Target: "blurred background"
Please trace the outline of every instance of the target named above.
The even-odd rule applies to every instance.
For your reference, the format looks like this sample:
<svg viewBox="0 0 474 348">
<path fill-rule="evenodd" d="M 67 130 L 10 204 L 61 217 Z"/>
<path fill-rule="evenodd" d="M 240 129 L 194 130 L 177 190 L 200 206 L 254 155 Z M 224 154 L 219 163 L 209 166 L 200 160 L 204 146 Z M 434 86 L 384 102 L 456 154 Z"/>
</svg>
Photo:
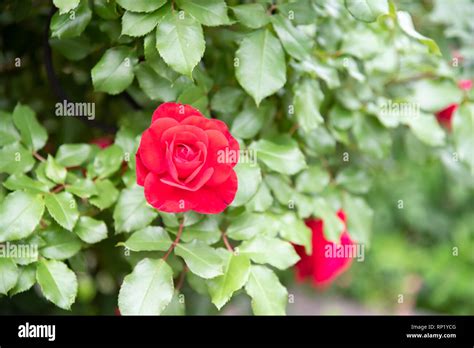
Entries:
<svg viewBox="0 0 474 348">
<path fill-rule="evenodd" d="M 372 171 L 368 202 L 375 212 L 371 245 L 365 251 L 364 262 L 354 261 L 351 268 L 341 276 L 329 287 L 322 290 L 313 288 L 310 284 L 295 284 L 293 270 L 280 274 L 295 300 L 288 307 L 289 314 L 474 314 L 474 179 L 467 170 L 450 160 L 451 154 L 448 149 L 434 150 L 423 144 L 411 134 L 401 130 L 394 142 L 392 158 Z M 72 95 L 84 93 L 79 82 L 89 79 L 84 68 L 93 66 L 91 58 L 77 60 L 74 65 L 66 64 L 63 73 L 57 77 L 57 85 L 49 85 L 47 77 L 51 68 L 44 64 L 50 54 L 54 57 L 54 65 L 61 66 L 64 59 L 56 52 L 45 51 L 45 40 L 49 40 L 46 24 L 52 6 L 46 1 L 4 1 L 0 5 L 0 49 L 0 109 L 12 109 L 18 100 L 37 109 L 54 109 L 55 95 L 63 93 L 58 86 Z M 396 1 L 397 7 L 411 13 L 418 31 L 435 40 L 442 50 L 444 59 L 450 64 L 454 58 L 461 62 L 460 77 L 472 79 L 474 66 L 474 3 L 469 0 L 438 0 L 410 1 Z M 127 262 L 117 258 L 116 240 L 111 238 L 71 259 L 71 266 L 80 274 L 78 300 L 72 307 L 72 314 L 116 314 L 116 304 L 119 285 L 116 275 L 128 271 Z M 101 106 L 107 109 L 110 117 L 98 121 L 99 127 L 90 129 L 78 119 L 58 124 L 54 117 L 42 120 L 54 135 L 57 143 L 87 141 L 113 133 L 120 121 L 116 115 L 124 115 L 123 110 L 133 110 L 133 102 L 123 95 L 108 98 Z M 0 314 L 40 313 L 45 314 L 69 314 L 44 300 L 39 300 L 36 288 L 12 298 L 0 298 Z M 207 297 L 189 292 L 187 314 L 216 314 L 216 310 Z M 227 314 L 251 314 L 247 296 L 238 296 L 223 312 Z M 22 70 L 12 66 L 13 57 L 22 57 Z M 186 285 L 182 291 L 188 296 Z M 84 269 L 95 269 L 92 274 Z M 94 49 L 86 44 L 85 49 Z"/>
</svg>

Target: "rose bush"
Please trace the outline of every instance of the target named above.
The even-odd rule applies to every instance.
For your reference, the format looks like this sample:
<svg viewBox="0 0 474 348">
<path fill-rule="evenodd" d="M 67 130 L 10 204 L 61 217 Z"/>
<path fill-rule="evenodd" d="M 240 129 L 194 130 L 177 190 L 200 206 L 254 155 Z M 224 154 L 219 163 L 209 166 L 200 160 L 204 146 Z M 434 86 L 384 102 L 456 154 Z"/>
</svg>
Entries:
<svg viewBox="0 0 474 348">
<path fill-rule="evenodd" d="M 72 0 L 36 2 L 6 0 L 1 3 L 0 118 L 0 252 L 0 312 L 112 314 L 118 305 L 120 314 L 211 314 L 238 309 L 245 313 L 280 315 L 293 310 L 294 272 L 322 288 L 330 285 L 355 297 L 370 291 L 387 294 L 386 303 L 394 300 L 408 282 L 398 276 L 407 272 L 427 274 L 422 305 L 433 311 L 449 311 L 451 307 L 438 299 L 448 294 L 458 313 L 469 309 L 466 299 L 472 298 L 472 282 L 463 280 L 473 266 L 464 246 L 471 243 L 474 96 L 467 80 L 472 78 L 472 3 L 461 0 L 447 6 L 444 0 L 419 3 L 359 0 L 240 1 L 236 0 Z M 350 255 L 326 257 L 325 249 L 340 246 L 364 247 L 367 262 L 353 263 Z M 437 247 L 442 272 L 433 271 L 429 252 L 417 254 L 415 247 Z M 423 254 L 427 265 L 398 270 L 406 264 L 405 253 L 416 259 Z M 452 125 L 450 132 L 438 124 L 436 114 L 450 105 L 451 109 L 437 118 Z M 448 258 L 456 246 L 461 250 L 457 259 Z M 385 273 L 394 274 L 395 284 L 387 281 Z M 454 275 L 450 283 L 441 278 L 448 273 Z"/>
</svg>

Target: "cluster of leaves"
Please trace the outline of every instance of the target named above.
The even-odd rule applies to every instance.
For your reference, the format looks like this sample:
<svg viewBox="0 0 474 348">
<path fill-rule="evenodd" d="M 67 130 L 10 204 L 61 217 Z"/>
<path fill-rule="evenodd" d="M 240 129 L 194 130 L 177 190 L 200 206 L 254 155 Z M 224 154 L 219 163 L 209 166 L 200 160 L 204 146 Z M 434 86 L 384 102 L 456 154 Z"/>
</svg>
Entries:
<svg viewBox="0 0 474 348">
<path fill-rule="evenodd" d="M 180 215 L 158 213 L 146 203 L 142 189 L 135 184 L 134 155 L 142 129 L 150 121 L 150 112 L 138 113 L 124 120 L 112 146 L 102 150 L 90 144 L 64 144 L 44 159 L 38 153 L 46 143 L 47 134 L 28 107 L 18 104 L 12 113 L 1 113 L 0 173 L 8 174 L 2 185 L 11 192 L 2 199 L 0 209 L 0 242 L 40 245 L 38 260 L 0 259 L 1 292 L 10 295 L 29 289 L 37 280 L 46 298 L 62 308 L 70 308 L 77 291 L 76 275 L 63 262 L 108 237 L 108 231 L 130 234 L 118 244 L 117 255 L 129 261 L 134 270 L 124 278 L 118 300 L 122 314 L 183 314 L 186 308 L 180 293 L 184 280 L 193 291 L 209 297 L 219 310 L 242 288 L 250 297 L 255 314 L 285 314 L 288 293 L 276 274 L 299 261 L 291 243 L 302 245 L 311 253 L 311 235 L 303 220 L 311 216 L 324 219 L 326 237 L 337 242 L 344 227 L 335 214 L 341 208 L 347 213 L 348 229 L 354 240 L 369 246 L 373 211 L 363 197 L 370 190 L 373 171 L 384 170 L 392 155 L 394 135 L 401 132 L 430 147 L 452 149 L 459 154 L 461 170 L 466 170 L 465 161 L 473 171 L 472 147 L 473 99 L 457 89 L 454 71 L 439 58 L 440 50 L 434 41 L 416 32 L 408 12 L 398 11 L 392 1 L 376 0 L 321 1 L 317 0 L 240 2 L 219 0 L 54 0 L 57 10 L 50 22 L 50 46 L 68 61 L 77 83 L 93 87 L 92 100 L 97 104 L 108 103 L 100 91 L 113 96 L 124 92 L 146 111 L 167 100 L 193 105 L 208 116 L 224 120 L 248 157 L 236 166 L 240 186 L 236 198 L 223 215 L 207 216 L 191 213 Z M 448 137 L 437 123 L 433 113 L 453 102 L 463 103 L 456 116 L 452 136 Z M 421 111 L 415 118 L 382 112 L 390 102 L 419 104 Z M 180 223 L 185 227 L 179 243 L 175 246 L 171 237 L 180 233 Z M 73 69 L 85 63 L 90 79 Z"/>
</svg>

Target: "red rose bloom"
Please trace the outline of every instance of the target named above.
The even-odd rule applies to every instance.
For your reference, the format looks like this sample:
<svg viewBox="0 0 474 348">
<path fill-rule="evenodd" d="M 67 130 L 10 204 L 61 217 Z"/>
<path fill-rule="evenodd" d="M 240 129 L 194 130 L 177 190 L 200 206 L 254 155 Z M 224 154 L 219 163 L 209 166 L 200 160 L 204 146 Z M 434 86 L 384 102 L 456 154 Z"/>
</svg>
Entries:
<svg viewBox="0 0 474 348">
<path fill-rule="evenodd" d="M 113 139 L 109 137 L 105 136 L 104 137 L 96 138 L 92 140 L 88 143 L 93 144 L 94 144 L 98 146 L 102 149 L 104 149 L 108 147 L 113 144 Z"/>
<path fill-rule="evenodd" d="M 312 277 L 313 285 L 323 287 L 329 285 L 335 278 L 348 269 L 352 262 L 351 257 L 334 257 L 326 256 L 326 250 L 327 246 L 336 247 L 336 244 L 327 240 L 324 235 L 323 230 L 323 221 L 319 219 L 308 219 L 305 224 L 312 229 L 312 255 L 307 255 L 303 246 L 295 245 L 296 250 L 301 259 L 296 265 L 296 279 L 300 282 Z M 337 245 L 352 245 L 354 244 L 349 235 L 346 228 L 341 235 L 340 241 Z M 337 216 L 345 223 L 346 219 L 344 211 L 340 210 Z"/>
<path fill-rule="evenodd" d="M 455 112 L 458 107 L 458 104 L 454 103 L 453 103 L 444 109 L 436 113 L 436 117 L 439 123 L 445 127 L 450 130 L 452 125 L 452 119 Z"/>
<path fill-rule="evenodd" d="M 465 91 L 469 91 L 471 89 L 473 85 L 473 81 L 471 80 L 465 79 L 467 80 L 462 80 L 458 81 L 458 87 L 461 89 Z"/>
<path fill-rule="evenodd" d="M 206 118 L 197 110 L 190 106 L 173 103 L 163 103 L 154 111 L 150 127 L 143 133 L 136 156 L 136 165 L 137 183 L 144 187 L 146 200 L 154 207 L 160 211 L 176 213 L 192 210 L 205 214 L 216 214 L 222 212 L 234 199 L 238 186 L 236 173 L 233 169 L 238 160 L 239 144 L 231 135 L 225 123 L 219 120 Z"/>
</svg>

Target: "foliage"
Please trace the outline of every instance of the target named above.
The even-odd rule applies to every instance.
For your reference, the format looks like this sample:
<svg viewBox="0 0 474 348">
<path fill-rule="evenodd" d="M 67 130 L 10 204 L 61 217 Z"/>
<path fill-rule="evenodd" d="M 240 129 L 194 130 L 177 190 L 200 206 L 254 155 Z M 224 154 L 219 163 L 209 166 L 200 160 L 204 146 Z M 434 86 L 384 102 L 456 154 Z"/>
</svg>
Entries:
<svg viewBox="0 0 474 348">
<path fill-rule="evenodd" d="M 302 222 L 311 215 L 325 220 L 327 237 L 337 241 L 343 228 L 335 213 L 341 208 L 347 212 L 348 230 L 356 243 L 371 246 L 372 218 L 389 198 L 412 202 L 404 218 L 419 231 L 432 231 L 438 208 L 416 198 L 417 186 L 410 180 L 405 187 L 384 179 L 393 169 L 408 170 L 416 162 L 436 161 L 439 171 L 451 173 L 470 196 L 459 204 L 462 211 L 472 199 L 474 95 L 460 91 L 456 84 L 462 73 L 472 76 L 473 66 L 456 69 L 440 56 L 448 48 L 416 30 L 411 14 L 421 10 L 389 1 L 321 0 L 239 2 L 235 0 L 92 0 L 56 0 L 50 14 L 48 3 L 32 7 L 30 1 L 0 4 L 3 44 L 8 43 L 0 61 L 5 76 L 1 76 L 0 154 L 0 243 L 37 245 L 40 253 L 34 258 L 0 258 L 0 293 L 14 296 L 38 284 L 44 297 L 62 309 L 74 308 L 75 300 L 90 304 L 97 290 L 124 314 L 181 314 L 194 312 L 194 298 L 204 298 L 220 311 L 236 294 L 247 293 L 254 314 L 285 314 L 289 295 L 281 274 L 300 259 L 290 243 L 310 247 L 310 231 Z M 236 167 L 240 187 L 235 200 L 223 214 L 213 215 L 159 213 L 148 205 L 135 178 L 135 155 L 141 133 L 150 122 L 152 110 L 164 101 L 176 101 L 197 107 L 204 115 L 225 121 L 248 158 Z M 436 1 L 431 20 L 445 25 L 461 44 L 468 42 L 472 21 L 442 16 L 444 1 Z M 93 104 L 94 116 L 59 117 L 57 99 Z M 451 133 L 437 124 L 434 113 L 451 103 L 460 103 Z M 102 134 L 114 134 L 113 145 L 103 149 L 88 141 Z M 168 250 L 183 223 L 181 241 L 170 255 Z M 36 36 L 49 24 L 49 36 L 44 43 Z M 46 51 L 46 70 L 40 69 L 40 47 Z M 31 35 L 38 38 L 30 49 L 21 44 Z M 458 7 L 472 9 L 472 4 L 460 2 Z M 374 194 L 373 184 L 387 192 Z M 451 216 L 444 221 L 447 227 L 455 223 Z M 474 54 L 466 47 L 465 60 Z M 400 106 L 415 107 L 406 112 Z"/>
</svg>

